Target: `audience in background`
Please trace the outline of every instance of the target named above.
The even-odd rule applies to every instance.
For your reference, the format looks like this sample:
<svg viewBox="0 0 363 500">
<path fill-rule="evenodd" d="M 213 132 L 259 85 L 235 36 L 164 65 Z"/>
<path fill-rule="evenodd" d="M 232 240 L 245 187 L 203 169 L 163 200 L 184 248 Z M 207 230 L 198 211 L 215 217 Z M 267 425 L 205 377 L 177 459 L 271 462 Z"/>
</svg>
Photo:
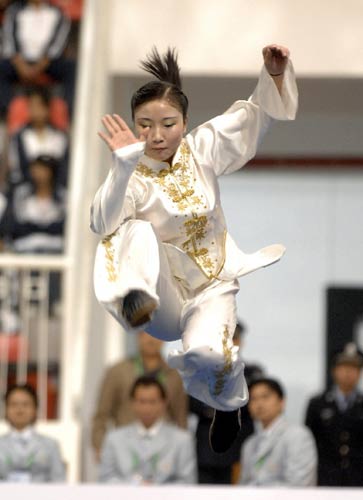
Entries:
<svg viewBox="0 0 363 500">
<path fill-rule="evenodd" d="M 29 173 L 30 181 L 21 184 L 9 191 L 6 209 L 0 222 L 0 234 L 7 244 L 8 249 L 20 253 L 58 253 L 62 252 L 64 244 L 63 234 L 65 217 L 65 194 L 63 189 L 57 186 L 55 181 L 56 177 L 57 165 L 56 161 L 52 158 L 44 156 L 40 156 L 29 165 Z"/>
<path fill-rule="evenodd" d="M 126 482 L 136 484 L 195 483 L 196 477 L 196 463 L 193 440 L 190 433 L 164 421 L 167 399 L 166 391 L 162 385 L 156 378 L 144 376 L 137 379 L 133 384 L 130 395 L 136 421 L 132 424 L 110 431 L 107 435 L 102 450 L 99 471 L 99 481 L 104 482 Z"/>
<path fill-rule="evenodd" d="M 21 182 L 30 180 L 29 164 L 34 161 L 37 157 L 47 155 L 57 160 L 56 183 L 66 186 L 67 180 L 68 150 L 68 139 L 66 134 L 49 123 L 50 101 L 49 91 L 44 88 L 34 88 L 29 90 L 28 94 L 29 108 L 29 123 L 13 135 L 10 139 L 8 159 L 9 177 L 10 184 L 18 184 Z"/>
<path fill-rule="evenodd" d="M 93 419 L 92 428 L 92 444 L 98 459 L 102 443 L 109 423 L 116 427 L 131 423 L 135 418 L 134 407 L 131 403 L 129 396 L 132 385 L 138 377 L 145 374 L 154 376 L 164 385 L 167 394 L 166 409 L 166 418 L 181 427 L 186 427 L 187 421 L 187 397 L 184 391 L 181 379 L 177 371 L 170 368 L 163 359 L 161 354 L 162 342 L 142 331 L 137 334 L 139 352 L 135 357 L 123 360 L 108 369 L 103 380 L 99 394 L 97 406 Z"/>
<path fill-rule="evenodd" d="M 49 122 L 50 96 L 54 94 L 53 82 L 61 85 L 70 110 L 73 106 L 75 63 L 63 56 L 69 37 L 70 22 L 53 4 L 61 5 L 65 10 L 80 9 L 81 1 L 55 0 L 0 0 L 0 15 L 5 12 L 1 44 L 3 57 L 0 63 L 0 119 L 5 117 L 11 97 L 20 90 L 29 96 L 29 123 L 10 137 L 8 158 L 3 162 L 9 166 L 9 176 L 5 178 L 5 168 L 0 175 L 0 182 L 6 180 L 10 186 L 5 197 L 5 187 L 0 193 L 0 249 L 9 251 L 24 252 L 57 253 L 63 250 L 65 211 L 65 187 L 67 183 L 68 155 L 68 136 Z M 253 395 L 249 405 L 242 409 L 242 432 L 239 442 L 226 456 L 211 453 L 208 436 L 213 410 L 191 397 L 190 408 L 199 418 L 196 434 L 199 483 L 233 484 L 239 464 L 240 446 L 254 431 L 249 409 L 257 421 L 257 431 L 248 439 L 243 449 L 241 481 L 244 485 L 313 485 L 315 457 L 310 436 L 303 428 L 289 425 L 283 417 L 284 396 L 280 386 L 264 382 L 252 383 L 263 374 L 259 366 L 246 364 L 245 374 Z M 315 436 L 318 450 L 318 484 L 322 486 L 363 486 L 363 396 L 357 389 L 363 363 L 363 355 L 351 344 L 335 357 L 332 372 L 334 387 L 309 401 L 305 422 Z M 128 395 L 136 378 L 144 374 L 152 374 L 167 387 L 168 399 L 161 399 L 166 407 L 166 418 L 184 428 L 187 424 L 187 400 L 178 374 L 164 363 L 160 353 L 161 343 L 144 333 L 139 333 L 140 353 L 138 357 L 119 362 L 107 371 L 102 386 L 92 428 L 92 441 L 98 458 L 103 438 L 109 424 L 116 426 L 130 424 L 137 416 Z M 0 438 L 0 481 L 64 481 L 64 469 L 56 442 L 34 432 L 33 424 L 36 413 L 36 396 L 29 386 L 14 386 L 6 395 L 7 418 L 12 428 L 10 433 Z M 141 482 L 165 482 L 155 467 L 155 456 L 151 453 L 149 462 L 134 459 L 132 476 L 110 480 Z M 140 431 L 139 439 L 153 434 L 155 426 L 146 424 L 134 424 Z M 59 280 L 51 275 L 50 303 L 59 296 Z M 183 471 L 176 470 L 171 473 L 177 482 L 190 482 Z M 120 429 L 115 431 L 115 443 L 117 438 Z M 238 327 L 234 339 L 237 344 Z M 3 145 L 0 149 L 6 155 Z M 134 427 L 129 425 L 122 430 Z"/>
<path fill-rule="evenodd" d="M 332 388 L 318 396 L 311 399 L 308 405 L 306 417 L 306 424 L 311 430 L 316 440 L 318 451 L 318 486 L 363 486 L 363 394 L 357 389 L 363 363 L 363 356 L 354 343 L 348 343 L 341 352 L 337 353 L 333 360 L 332 376 L 334 384 Z"/>
<path fill-rule="evenodd" d="M 239 473 L 240 451 L 243 442 L 253 431 L 253 423 L 248 410 L 247 405 L 241 409 L 241 417 L 242 427 L 238 438 L 231 449 L 225 454 L 217 454 L 212 451 L 209 442 L 209 430 L 214 414 L 214 410 L 210 407 L 195 398 L 191 397 L 189 399 L 190 411 L 198 417 L 198 421 L 196 431 L 196 441 L 198 472 L 198 482 L 201 484 L 230 484 L 237 481 Z M 245 377 L 248 385 L 255 378 L 263 375 L 263 371 L 258 365 L 252 364 L 245 364 Z M 240 320 L 236 326 L 233 338 L 233 345 L 241 347 L 246 330 L 245 326 Z"/>
<path fill-rule="evenodd" d="M 0 481 L 23 483 L 36 482 L 63 482 L 65 478 L 65 469 L 61 457 L 58 444 L 55 440 L 38 433 L 34 429 L 37 410 L 37 398 L 33 389 L 27 385 L 15 385 L 8 389 L 5 398 L 6 418 L 11 427 L 10 432 L 0 437 Z"/>
<path fill-rule="evenodd" d="M 0 113 L 4 117 L 13 94 L 13 83 L 18 82 L 28 84 L 39 83 L 39 79 L 45 74 L 62 83 L 64 90 L 64 95 L 70 110 L 72 112 L 75 74 L 75 61 L 62 57 L 66 44 L 70 27 L 70 20 L 65 17 L 60 9 L 42 0 L 19 0 L 9 5 L 5 12 L 3 32 L 3 59 L 0 63 Z"/>
<path fill-rule="evenodd" d="M 250 392 L 249 409 L 252 417 L 256 423 L 256 431 L 245 442 L 242 449 L 241 474 L 240 482 L 244 485 L 269 487 L 273 486 L 304 487 L 316 485 L 317 461 L 317 453 L 314 439 L 311 433 L 306 427 L 289 424 L 283 414 L 285 403 L 284 392 L 279 382 L 270 378 L 261 378 L 252 382 L 249 388 Z"/>
</svg>

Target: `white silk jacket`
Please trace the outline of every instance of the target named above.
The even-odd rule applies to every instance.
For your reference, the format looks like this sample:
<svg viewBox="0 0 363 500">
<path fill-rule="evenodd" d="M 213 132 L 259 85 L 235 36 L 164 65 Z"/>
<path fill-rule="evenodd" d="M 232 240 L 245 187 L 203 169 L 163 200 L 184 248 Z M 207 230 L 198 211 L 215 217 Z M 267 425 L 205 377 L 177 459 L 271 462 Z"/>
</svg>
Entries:
<svg viewBox="0 0 363 500">
<path fill-rule="evenodd" d="M 263 260 L 254 259 L 240 251 L 228 233 L 221 205 L 217 176 L 238 170 L 255 155 L 257 147 L 272 120 L 294 120 L 297 109 L 298 94 L 292 65 L 290 60 L 285 72 L 281 97 L 272 78 L 263 66 L 256 89 L 248 101 L 238 100 L 223 114 L 204 123 L 187 134 L 181 143 L 173 159 L 172 165 L 152 159 L 144 154 L 145 143 L 138 143 L 119 149 L 113 153 L 113 162 L 106 180 L 96 194 L 91 211 L 91 229 L 103 237 L 113 234 L 125 219 L 134 218 L 151 222 L 167 253 L 173 275 L 189 289 L 195 289 L 215 279 L 232 280 L 264 265 Z"/>
</svg>

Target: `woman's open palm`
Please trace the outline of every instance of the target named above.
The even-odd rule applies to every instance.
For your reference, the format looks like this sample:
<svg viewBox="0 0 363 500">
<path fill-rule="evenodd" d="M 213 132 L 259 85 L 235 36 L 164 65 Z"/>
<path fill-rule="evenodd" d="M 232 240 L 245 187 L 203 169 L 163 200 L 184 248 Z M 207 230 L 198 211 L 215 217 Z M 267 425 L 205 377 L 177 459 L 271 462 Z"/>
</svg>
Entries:
<svg viewBox="0 0 363 500">
<path fill-rule="evenodd" d="M 118 149 L 129 145 L 135 143 L 141 142 L 146 140 L 145 136 L 141 135 L 139 139 L 136 138 L 134 134 L 124 121 L 119 115 L 115 114 L 111 115 L 107 114 L 102 119 L 102 123 L 109 134 L 99 131 L 98 134 L 103 140 L 107 144 L 111 151 L 114 151 Z"/>
</svg>

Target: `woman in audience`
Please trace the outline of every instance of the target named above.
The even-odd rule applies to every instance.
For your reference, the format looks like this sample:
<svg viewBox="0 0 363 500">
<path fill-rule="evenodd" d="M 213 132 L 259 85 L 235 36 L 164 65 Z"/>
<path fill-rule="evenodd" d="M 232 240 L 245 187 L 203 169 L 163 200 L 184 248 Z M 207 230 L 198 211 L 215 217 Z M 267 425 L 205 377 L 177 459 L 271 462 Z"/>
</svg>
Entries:
<svg viewBox="0 0 363 500">
<path fill-rule="evenodd" d="M 59 184 L 66 185 L 67 179 L 68 149 L 68 139 L 66 134 L 62 131 L 54 127 L 49 123 L 50 101 L 49 94 L 46 89 L 34 88 L 28 92 L 29 110 L 29 123 L 13 135 L 10 140 L 8 160 L 9 166 L 9 180 L 11 184 L 18 184 L 22 182 L 30 180 L 29 164 L 34 161 L 37 157 L 46 155 L 52 157 L 57 160 L 57 164 L 56 179 Z"/>
<path fill-rule="evenodd" d="M 40 156 L 33 161 L 29 167 L 30 182 L 21 183 L 8 193 L 7 207 L 0 223 L 0 232 L 4 237 L 9 249 L 21 253 L 59 253 L 63 250 L 64 242 L 63 234 L 65 217 L 65 194 L 63 189 L 56 186 L 55 179 L 57 164 L 54 159 L 46 156 Z"/>
</svg>

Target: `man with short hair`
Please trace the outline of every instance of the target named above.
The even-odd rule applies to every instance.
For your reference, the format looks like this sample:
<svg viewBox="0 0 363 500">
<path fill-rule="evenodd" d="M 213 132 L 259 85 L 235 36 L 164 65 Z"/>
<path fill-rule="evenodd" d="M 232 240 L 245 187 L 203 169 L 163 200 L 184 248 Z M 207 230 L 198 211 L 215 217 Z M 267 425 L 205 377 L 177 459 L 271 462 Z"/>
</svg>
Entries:
<svg viewBox="0 0 363 500">
<path fill-rule="evenodd" d="M 136 484 L 195 483 L 196 479 L 196 463 L 193 439 L 190 433 L 171 424 L 166 423 L 164 419 L 167 397 L 163 386 L 157 379 L 149 376 L 144 376 L 137 379 L 132 387 L 130 395 L 136 419 L 135 423 L 110 431 L 107 435 L 102 449 L 99 476 L 100 482 L 124 482 Z"/>
<path fill-rule="evenodd" d="M 37 397 L 33 388 L 26 384 L 10 386 L 5 396 L 6 419 L 10 425 L 10 432 L 0 437 L 0 481 L 21 483 L 40 482 L 63 482 L 65 478 L 65 468 L 60 453 L 58 443 L 53 439 L 36 432 L 34 428 L 37 411 Z"/>
<path fill-rule="evenodd" d="M 363 356 L 354 343 L 349 343 L 335 355 L 332 361 L 332 369 L 333 387 L 321 394 L 311 399 L 308 405 L 306 416 L 306 424 L 311 430 L 316 440 L 318 451 L 318 486 L 363 486 L 363 394 L 359 391 L 358 386 L 363 364 Z"/>
<path fill-rule="evenodd" d="M 311 433 L 306 427 L 289 424 L 283 414 L 285 406 L 285 398 L 283 388 L 277 380 L 268 377 L 253 380 L 250 386 L 249 412 L 256 423 L 256 432 L 245 441 L 242 451 L 241 483 L 245 485 L 262 486 L 268 487 L 273 486 L 297 486 L 301 487 L 314 486 L 316 481 L 317 454 L 314 439 Z"/>
<path fill-rule="evenodd" d="M 143 331 L 137 333 L 138 352 L 136 356 L 125 359 L 108 368 L 102 382 L 98 398 L 97 406 L 93 417 L 92 428 L 92 444 L 98 460 L 103 439 L 109 423 L 116 427 L 129 424 L 135 419 L 133 408 L 129 396 L 132 385 L 139 376 L 146 375 L 151 375 L 158 379 L 166 389 L 167 397 L 166 419 L 185 429 L 187 422 L 187 397 L 184 390 L 181 378 L 177 371 L 170 368 L 163 359 L 161 351 L 163 342 Z"/>
</svg>

